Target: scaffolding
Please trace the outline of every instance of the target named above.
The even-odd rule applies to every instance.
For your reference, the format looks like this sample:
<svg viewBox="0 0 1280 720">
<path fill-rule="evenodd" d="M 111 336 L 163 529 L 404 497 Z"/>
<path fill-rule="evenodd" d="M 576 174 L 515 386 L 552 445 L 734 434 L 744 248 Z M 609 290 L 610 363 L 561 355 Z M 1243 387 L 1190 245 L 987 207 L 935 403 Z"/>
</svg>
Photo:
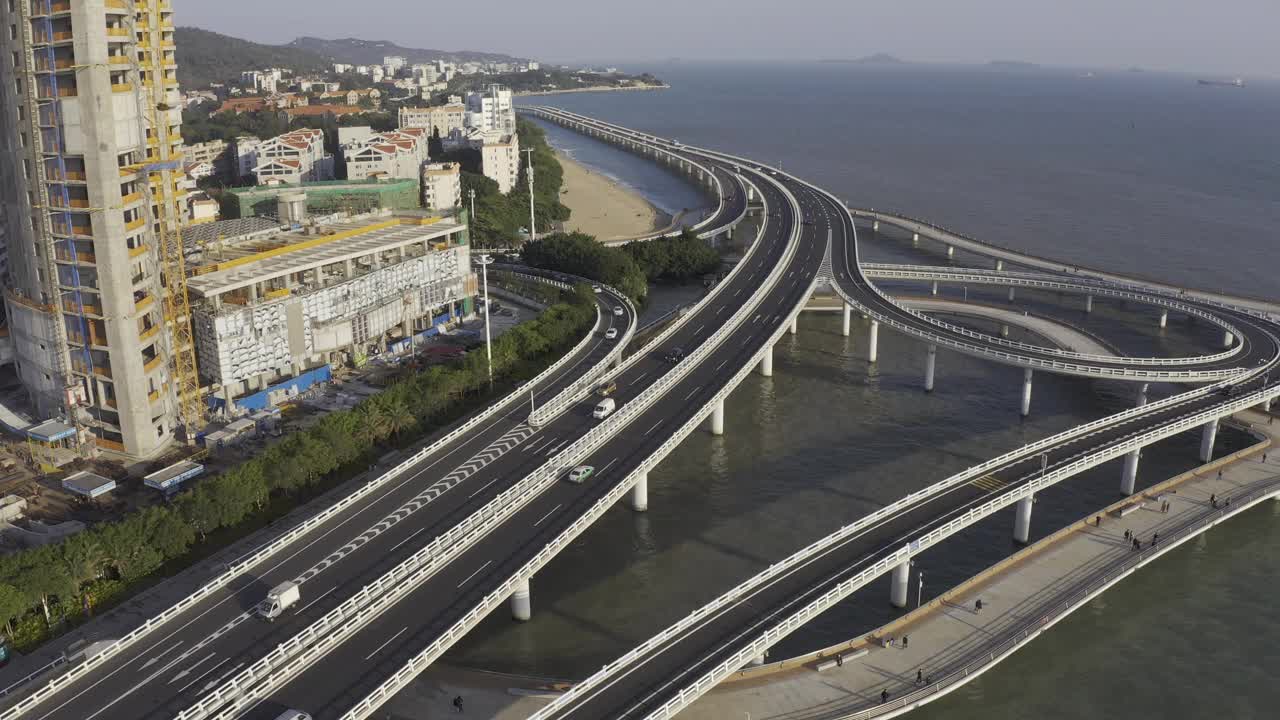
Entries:
<svg viewBox="0 0 1280 720">
<path fill-rule="evenodd" d="M 130 17 L 134 36 L 143 38 L 141 52 L 133 55 L 132 63 L 136 74 L 145 91 L 140 98 L 139 122 L 142 127 L 141 136 L 146 144 L 145 161 L 137 169 L 148 176 L 144 191 L 149 205 L 157 208 L 159 258 L 161 274 L 164 320 L 169 329 L 171 371 L 179 406 L 179 414 L 190 442 L 200 427 L 203 416 L 187 286 L 181 227 L 177 214 L 177 189 L 175 172 L 182 168 L 181 155 L 174 153 L 168 114 L 173 108 L 164 96 L 168 87 L 163 38 L 164 26 L 157 12 L 152 12 L 157 3 L 146 0 L 135 0 L 135 11 Z M 153 184 L 158 184 L 159 203 L 156 199 Z M 146 54 L 147 61 L 144 66 L 138 54 Z M 141 29 L 136 25 L 144 18 L 146 23 Z"/>
</svg>

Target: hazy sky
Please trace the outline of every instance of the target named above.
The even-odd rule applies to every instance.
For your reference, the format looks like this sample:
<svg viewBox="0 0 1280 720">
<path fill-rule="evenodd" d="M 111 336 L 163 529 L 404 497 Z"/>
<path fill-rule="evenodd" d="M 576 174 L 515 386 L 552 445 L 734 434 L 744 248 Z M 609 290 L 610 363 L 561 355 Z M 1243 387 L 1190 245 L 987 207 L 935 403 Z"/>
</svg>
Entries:
<svg viewBox="0 0 1280 720">
<path fill-rule="evenodd" d="M 300 35 L 391 40 L 406 46 L 494 51 L 549 60 L 762 59 L 802 60 L 888 52 L 907 59 L 948 62 L 985 62 L 992 59 L 1014 59 L 1059 65 L 1129 67 L 1280 76 L 1280 0 L 625 0 L 538 0 L 470 2 L 454 0 L 174 0 L 177 24 L 194 25 L 258 41 L 281 43 Z"/>
</svg>

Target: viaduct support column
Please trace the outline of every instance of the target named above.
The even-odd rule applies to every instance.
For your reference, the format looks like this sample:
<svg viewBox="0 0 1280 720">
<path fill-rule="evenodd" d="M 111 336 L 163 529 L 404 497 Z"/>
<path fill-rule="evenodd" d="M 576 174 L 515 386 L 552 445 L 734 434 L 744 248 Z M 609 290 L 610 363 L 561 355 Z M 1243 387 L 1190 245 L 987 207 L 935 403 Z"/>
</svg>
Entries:
<svg viewBox="0 0 1280 720">
<path fill-rule="evenodd" d="M 720 436 L 724 434 L 724 400 L 722 399 L 715 404 L 710 417 L 710 431 L 712 435 Z"/>
<path fill-rule="evenodd" d="M 1010 287 L 1008 293 L 1008 302 L 1012 304 L 1015 300 L 1015 287 Z"/>
<path fill-rule="evenodd" d="M 895 607 L 900 608 L 905 608 L 907 603 L 909 573 L 910 571 L 910 560 L 905 560 L 892 570 L 892 581 L 890 599 L 891 604 Z"/>
<path fill-rule="evenodd" d="M 912 241 L 913 247 L 918 245 L 919 239 L 919 233 L 913 233 Z"/>
<path fill-rule="evenodd" d="M 798 317 L 793 316 L 790 321 L 789 330 L 790 335 L 796 335 L 798 332 Z"/>
<path fill-rule="evenodd" d="M 1003 271 L 1004 267 L 1004 261 L 999 259 L 995 261 L 995 271 L 999 272 Z"/>
<path fill-rule="evenodd" d="M 1141 407 L 1148 403 L 1148 399 L 1147 392 L 1149 387 L 1149 383 L 1141 383 L 1139 386 L 1136 401 L 1136 406 Z"/>
<path fill-rule="evenodd" d="M 512 594 L 510 600 L 513 619 L 521 622 L 528 621 L 531 617 L 531 591 L 529 579 L 524 579 L 517 584 L 515 590 Z"/>
<path fill-rule="evenodd" d="M 629 495 L 629 503 L 632 509 L 637 512 L 646 512 L 648 505 L 648 498 L 647 473 L 643 473 L 640 477 L 638 481 L 631 489 Z"/>
<path fill-rule="evenodd" d="M 772 377 L 773 373 L 773 347 L 771 346 L 766 349 L 762 358 L 759 364 L 759 374 L 765 377 Z"/>
<path fill-rule="evenodd" d="M 953 258 L 955 249 L 953 245 L 947 245 L 947 258 Z"/>
<path fill-rule="evenodd" d="M 1269 413 L 1271 409 L 1272 403 L 1273 398 L 1269 398 L 1261 404 L 1261 411 L 1265 413 Z"/>
<path fill-rule="evenodd" d="M 937 347 L 936 344 L 930 344 L 928 348 L 926 360 L 925 379 L 924 388 L 926 392 L 932 392 L 934 388 L 936 360 Z"/>
<path fill-rule="evenodd" d="M 1215 440 L 1219 422 L 1216 418 L 1203 426 L 1202 436 L 1200 450 L 1200 458 L 1202 462 L 1208 462 L 1212 459 Z"/>
<path fill-rule="evenodd" d="M 872 320 L 870 324 L 868 347 L 868 363 L 873 364 L 877 362 L 878 356 L 878 332 L 879 324 L 877 320 Z"/>
<path fill-rule="evenodd" d="M 1141 453 L 1141 449 L 1136 449 L 1125 455 L 1124 467 L 1121 486 L 1121 494 L 1126 497 L 1132 495 L 1135 490 L 1137 472 Z"/>
<path fill-rule="evenodd" d="M 1093 303 L 1094 299 L 1092 295 L 1086 295 L 1085 310 L 1086 313 L 1091 313 L 1093 308 Z"/>
<path fill-rule="evenodd" d="M 1024 370 L 1024 376 L 1021 401 L 1021 416 L 1026 418 L 1029 414 L 1030 404 L 1031 400 L 1033 372 L 1030 367 Z"/>
<path fill-rule="evenodd" d="M 931 295 L 938 296 L 939 285 L 938 281 L 933 281 L 931 288 Z"/>
<path fill-rule="evenodd" d="M 845 302 L 843 305 L 842 336 L 849 337 L 851 330 L 851 326 L 852 306 Z"/>
<path fill-rule="evenodd" d="M 873 232 L 879 230 L 880 223 L 879 220 L 875 220 L 874 222 L 873 220 Z"/>
<path fill-rule="evenodd" d="M 1167 327 L 1168 318 L 1168 314 L 1169 314 L 1167 309 L 1162 309 L 1159 319 L 1159 328 L 1163 329 Z"/>
<path fill-rule="evenodd" d="M 1016 542 L 1024 545 L 1028 543 L 1031 517 L 1034 500 L 1034 496 L 1030 496 L 1019 500 L 1016 504 L 1016 511 L 1014 531 L 1013 535 Z"/>
</svg>

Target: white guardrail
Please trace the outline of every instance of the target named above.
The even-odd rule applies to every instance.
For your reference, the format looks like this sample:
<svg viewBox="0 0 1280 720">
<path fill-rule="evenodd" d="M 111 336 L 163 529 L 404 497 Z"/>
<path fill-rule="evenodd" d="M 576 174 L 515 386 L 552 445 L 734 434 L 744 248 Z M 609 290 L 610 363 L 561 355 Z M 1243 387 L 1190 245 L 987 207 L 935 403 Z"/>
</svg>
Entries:
<svg viewBox="0 0 1280 720">
<path fill-rule="evenodd" d="M 1139 433 L 1097 452 L 1088 453 L 1073 463 L 1058 468 L 990 501 L 971 509 L 959 517 L 929 532 L 877 561 L 873 566 L 842 582 L 768 630 L 764 634 L 685 688 L 675 697 L 647 716 L 645 720 L 659 720 L 671 717 L 724 678 L 736 671 L 786 636 L 846 597 L 909 558 L 986 517 L 1067 478 L 1161 439 L 1259 404 L 1269 397 L 1280 396 L 1280 388 L 1274 388 L 1181 418 L 1172 423 Z M 803 557 L 808 558 L 846 538 L 850 534 L 843 530 L 824 539 L 765 571 L 772 577 L 790 568 Z"/>
<path fill-rule="evenodd" d="M 7 709 L 0 716 L 0 720 L 16 718 L 75 680 L 135 643 L 258 564 L 268 559 L 339 513 L 457 440 L 517 400 L 522 400 L 529 389 L 546 380 L 572 359 L 577 358 L 593 338 L 601 317 L 597 304 L 597 324 L 571 350 L 532 379 L 428 446 L 378 477 L 371 480 L 330 506 L 269 543 L 229 564 L 224 572 L 172 606 L 144 623 L 97 654 L 74 666 L 67 672 L 49 681 L 46 685 Z"/>
<path fill-rule="evenodd" d="M 627 476 L 519 570 L 488 595 L 472 610 L 361 701 L 342 716 L 342 720 L 358 720 L 369 717 L 384 702 L 425 669 L 449 647 L 473 627 L 495 607 L 514 592 L 517 585 L 545 564 L 621 498 L 647 469 L 653 465 L 681 441 L 674 435 L 655 451 L 641 467 Z M 793 227 L 785 254 L 749 301 L 742 306 L 710 337 L 685 359 L 633 401 L 623 406 L 606 421 L 609 436 L 629 423 L 708 356 L 761 304 L 768 289 L 773 287 L 796 252 L 802 226 L 797 222 Z M 572 447 L 561 452 L 560 457 L 572 452 L 561 467 L 569 465 L 600 443 L 593 443 L 580 454 Z M 605 436 L 603 424 L 575 444 L 586 446 L 593 435 Z M 684 424 L 683 432 L 702 421 L 705 414 L 697 414 Z M 794 197 L 786 193 L 798 219 L 799 207 Z M 737 267 L 745 267 L 748 263 L 743 262 Z"/>
<path fill-rule="evenodd" d="M 865 276 L 882 279 L 934 280 L 1032 288 L 1109 296 L 1175 310 L 1207 320 L 1239 338 L 1240 330 L 1225 320 L 1192 306 L 1156 295 L 1121 289 L 1112 286 L 1077 283 L 1062 280 L 1054 276 L 1003 272 L 971 271 L 967 269 L 942 269 L 923 266 L 869 264 L 862 265 Z M 1006 347 L 1054 354 L 1066 358 L 1080 360 L 1149 365 L 1176 365 L 1203 364 L 1223 361 L 1239 353 L 1243 347 L 1240 343 L 1234 343 L 1230 349 L 1212 355 L 1180 357 L 1118 357 L 1077 352 L 1055 348 L 1049 348 L 987 335 L 941 321 L 916 311 L 907 309 L 915 316 L 945 329 Z"/>
</svg>

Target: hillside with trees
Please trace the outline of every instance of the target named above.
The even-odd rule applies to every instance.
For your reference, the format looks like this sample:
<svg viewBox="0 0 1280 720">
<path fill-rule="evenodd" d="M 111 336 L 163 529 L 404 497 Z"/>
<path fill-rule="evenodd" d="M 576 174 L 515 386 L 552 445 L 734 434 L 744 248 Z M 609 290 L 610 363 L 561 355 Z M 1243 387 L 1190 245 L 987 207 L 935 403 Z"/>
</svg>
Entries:
<svg viewBox="0 0 1280 720">
<path fill-rule="evenodd" d="M 391 56 L 404 57 L 408 63 L 425 63 L 440 59 L 452 62 L 483 62 L 516 63 L 526 59 L 499 53 L 466 50 L 454 51 L 405 47 L 389 41 L 377 40 L 364 40 L 355 38 L 327 39 L 303 36 L 293 40 L 284 47 L 301 50 L 324 57 L 328 62 L 361 65 L 381 64 L 384 57 Z"/>
<path fill-rule="evenodd" d="M 322 72 L 331 68 L 329 61 L 320 55 L 298 47 L 262 44 L 194 27 L 178 27 L 175 31 L 177 70 L 180 86 L 187 90 L 208 88 L 210 84 L 238 81 L 242 72 L 273 67 L 289 68 L 299 73 Z"/>
</svg>

